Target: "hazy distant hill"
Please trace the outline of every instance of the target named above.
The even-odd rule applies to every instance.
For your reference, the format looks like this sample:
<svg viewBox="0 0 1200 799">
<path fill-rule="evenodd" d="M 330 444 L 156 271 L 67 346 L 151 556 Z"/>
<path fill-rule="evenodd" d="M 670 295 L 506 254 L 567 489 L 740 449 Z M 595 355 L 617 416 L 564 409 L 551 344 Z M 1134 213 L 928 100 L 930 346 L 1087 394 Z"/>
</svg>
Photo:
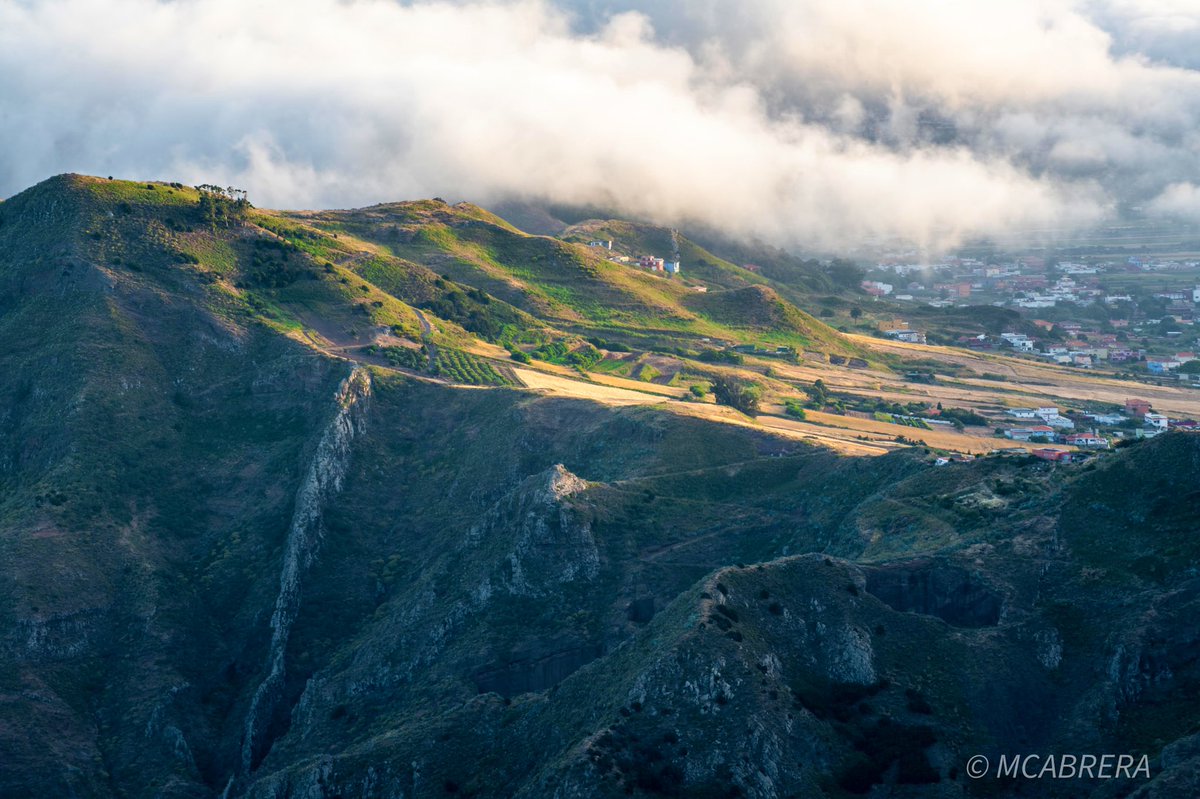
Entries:
<svg viewBox="0 0 1200 799">
<path fill-rule="evenodd" d="M 849 348 L 760 278 L 712 257 L 707 294 L 612 263 L 574 243 L 526 235 L 482 209 L 425 201 L 338 213 L 282 214 L 240 206 L 235 198 L 185 187 L 62 176 L 0 203 L 0 795 L 7 797 L 710 797 L 1018 795 L 1012 783 L 968 780 L 963 765 L 972 753 L 1126 752 L 1149 755 L 1153 780 L 1094 783 L 1021 782 L 1019 796 L 1193 797 L 1200 780 L 1200 546 L 1195 534 L 1200 437 L 1172 433 L 1125 449 L 1095 465 L 1066 469 L 1015 456 L 935 468 L 920 448 L 860 459 L 756 430 L 667 411 L 551 397 L 515 386 L 498 343 L 526 346 L 582 333 L 695 342 L 710 334 Z M 682 257 L 709 258 L 684 239 Z"/>
</svg>

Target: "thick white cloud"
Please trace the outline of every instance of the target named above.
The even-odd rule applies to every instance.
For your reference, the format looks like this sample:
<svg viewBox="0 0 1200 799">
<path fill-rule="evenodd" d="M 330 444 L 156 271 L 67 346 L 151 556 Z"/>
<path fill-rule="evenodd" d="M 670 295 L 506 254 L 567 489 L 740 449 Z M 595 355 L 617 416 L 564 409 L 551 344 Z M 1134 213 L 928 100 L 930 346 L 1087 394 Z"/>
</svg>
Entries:
<svg viewBox="0 0 1200 799">
<path fill-rule="evenodd" d="M 1148 202 L 1174 184 L 1200 181 L 1200 76 L 1182 61 L 1127 50 L 1139 36 L 1169 49 L 1177 32 L 1200 19 L 1193 2 L 1176 0 L 1169 14 L 1152 18 L 1136 0 L 1090 5 L 1059 0 L 980 0 L 958 4 L 853 0 L 598 0 L 573 3 L 356 0 L 0 0 L 0 196 L 63 170 L 241 185 L 259 205 L 326 208 L 433 195 L 487 202 L 512 196 L 572 203 L 607 204 L 664 221 L 694 221 L 787 244 L 845 248 L 871 238 L 900 236 L 930 247 L 989 232 L 1072 228 L 1097 222 L 1119 203 Z"/>
<path fill-rule="evenodd" d="M 1192 222 L 1200 222 L 1200 186 L 1186 182 L 1170 184 L 1160 195 L 1151 200 L 1150 209 L 1153 213 L 1164 216 L 1177 218 Z"/>
</svg>

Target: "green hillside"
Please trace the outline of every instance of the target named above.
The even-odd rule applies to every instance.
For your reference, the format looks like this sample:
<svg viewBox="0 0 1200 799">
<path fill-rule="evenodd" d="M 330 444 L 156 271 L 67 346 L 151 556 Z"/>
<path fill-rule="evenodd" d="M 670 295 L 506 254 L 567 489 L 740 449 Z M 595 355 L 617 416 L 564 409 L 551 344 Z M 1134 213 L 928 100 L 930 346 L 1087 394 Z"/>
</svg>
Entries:
<svg viewBox="0 0 1200 799">
<path fill-rule="evenodd" d="M 590 286 L 631 303 L 614 329 L 634 330 L 634 305 L 656 295 L 675 304 L 681 329 L 787 340 L 806 319 L 763 284 L 675 295 L 670 282 L 597 263 L 575 244 L 523 236 L 479 210 L 422 203 L 381 207 L 382 232 L 369 236 L 365 216 L 261 212 L 223 192 L 64 175 L 0 203 L 0 797 L 371 799 L 382 797 L 946 797 L 1015 795 L 1009 783 L 970 781 L 963 768 L 970 755 L 1060 751 L 1145 753 L 1153 773 L 1137 780 L 1021 783 L 1020 796 L 1183 796 L 1200 765 L 1200 552 L 1193 539 L 1200 436 L 1175 432 L 1121 449 L 1099 463 L 1054 466 L 1030 457 L 992 457 L 938 467 L 922 447 L 859 459 L 749 426 L 713 422 L 656 405 L 617 407 L 520 388 L 485 343 L 603 328 L 563 298 Z M 567 292 L 554 298 L 548 267 L 515 273 L 508 252 L 577 258 Z M 486 266 L 529 286 L 502 297 L 468 281 Z M 385 245 L 405 223 L 451 242 Z M 532 316 L 537 290 L 561 315 Z M 424 261 L 455 251 L 444 272 Z"/>
<path fill-rule="evenodd" d="M 451 206 L 436 200 L 385 205 L 355 211 L 306 214 L 302 217 L 323 230 L 351 235 L 373 243 L 406 260 L 421 264 L 460 283 L 478 288 L 565 331 L 581 335 L 613 338 L 643 347 L 693 347 L 700 338 L 714 338 L 753 343 L 746 333 L 758 327 L 754 320 L 737 316 L 737 303 L 729 303 L 721 319 L 695 310 L 692 302 L 699 288 L 715 291 L 767 284 L 763 278 L 726 262 L 681 237 L 679 243 L 684 276 L 667 279 L 608 259 L 614 252 L 583 246 L 592 235 L 619 238 L 618 253 L 671 255 L 673 245 L 669 230 L 616 222 L 597 227 L 577 226 L 568 230 L 562 239 L 528 235 L 483 210 L 465 203 Z M 774 331 L 776 339 L 792 345 L 845 354 L 858 351 L 836 332 L 794 306 L 779 317 L 783 323 Z M 785 305 L 788 301 L 776 297 L 776 304 Z"/>
</svg>

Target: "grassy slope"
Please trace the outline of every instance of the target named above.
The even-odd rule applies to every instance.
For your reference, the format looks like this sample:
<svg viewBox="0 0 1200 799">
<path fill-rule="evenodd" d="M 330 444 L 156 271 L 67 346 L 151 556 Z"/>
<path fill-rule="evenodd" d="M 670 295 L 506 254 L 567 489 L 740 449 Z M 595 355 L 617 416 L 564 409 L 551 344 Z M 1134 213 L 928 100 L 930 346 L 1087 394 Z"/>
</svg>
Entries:
<svg viewBox="0 0 1200 799">
<path fill-rule="evenodd" d="M 727 302 L 724 314 L 709 314 L 703 304 L 694 305 L 694 293 L 683 281 L 658 278 L 609 261 L 598 252 L 568 241 L 527 235 L 471 204 L 449 206 L 436 200 L 378 206 L 351 212 L 328 212 L 306 216 L 324 229 L 352 234 L 381 245 L 407 260 L 418 262 L 457 281 L 473 285 L 559 327 L 576 332 L 622 337 L 635 342 L 661 340 L 683 343 L 701 337 L 761 340 L 766 330 L 753 322 L 754 308 L 744 318 L 738 315 L 738 301 Z M 717 291 L 766 284 L 762 277 L 725 262 L 683 238 L 680 248 L 686 268 Z M 856 350 L 836 333 L 798 309 L 777 314 L 773 338 L 783 343 L 838 352 Z M 660 229 L 651 234 L 625 223 L 613 223 L 637 232 L 637 243 L 663 237 Z M 783 307 L 788 302 L 775 296 L 771 303 Z"/>
<path fill-rule="evenodd" d="M 776 330 L 790 331 L 802 338 L 809 347 L 839 354 L 857 353 L 857 349 L 843 340 L 838 332 L 796 307 L 807 299 L 805 294 L 785 283 L 777 282 L 721 258 L 685 236 L 677 237 L 684 276 L 702 281 L 713 295 L 713 304 L 724 306 L 725 313 L 706 313 L 704 301 L 697 305 L 693 297 L 688 305 L 714 321 L 741 330 L 765 330 L 764 326 L 755 322 L 758 301 L 752 301 L 743 314 L 738 306 L 750 298 L 771 297 L 770 302 L 782 310 L 775 315 Z M 561 238 L 580 244 L 595 240 L 613 240 L 613 252 L 633 257 L 648 253 L 670 258 L 674 245 L 670 230 L 644 224 L 614 220 L 595 220 L 580 223 L 565 230 Z M 728 291 L 734 294 L 716 300 Z M 745 292 L 756 287 L 760 293 Z"/>
</svg>

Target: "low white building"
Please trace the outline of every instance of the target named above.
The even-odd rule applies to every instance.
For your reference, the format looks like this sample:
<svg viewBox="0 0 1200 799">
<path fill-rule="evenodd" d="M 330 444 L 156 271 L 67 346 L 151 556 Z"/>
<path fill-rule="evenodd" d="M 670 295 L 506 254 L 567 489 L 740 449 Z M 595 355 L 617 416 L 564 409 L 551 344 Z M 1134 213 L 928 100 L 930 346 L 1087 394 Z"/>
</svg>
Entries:
<svg viewBox="0 0 1200 799">
<path fill-rule="evenodd" d="M 1033 352 L 1035 342 L 1026 335 L 1017 333 L 1002 333 L 1001 338 L 1016 350 L 1026 352 Z"/>
<path fill-rule="evenodd" d="M 1127 420 L 1127 416 L 1120 414 L 1088 414 L 1088 417 L 1093 420 L 1096 424 L 1110 426 L 1118 425 Z"/>
<path fill-rule="evenodd" d="M 1047 425 L 1059 429 L 1073 429 L 1075 426 L 1073 421 L 1061 415 L 1057 407 L 1049 406 L 1036 409 L 1036 415 Z"/>
<path fill-rule="evenodd" d="M 1146 425 L 1159 431 L 1167 431 L 1169 424 L 1169 419 L 1164 415 L 1150 412 L 1145 414 L 1144 421 Z"/>
<path fill-rule="evenodd" d="M 1045 425 L 1035 425 L 1025 428 L 1013 428 L 1005 431 L 1005 436 L 1013 440 L 1022 441 L 1029 441 L 1035 438 L 1050 440 L 1054 435 L 1054 429 Z"/>
<path fill-rule="evenodd" d="M 908 343 L 927 344 L 926 334 L 922 331 L 905 329 L 887 331 L 888 336 L 897 340 Z"/>
</svg>

